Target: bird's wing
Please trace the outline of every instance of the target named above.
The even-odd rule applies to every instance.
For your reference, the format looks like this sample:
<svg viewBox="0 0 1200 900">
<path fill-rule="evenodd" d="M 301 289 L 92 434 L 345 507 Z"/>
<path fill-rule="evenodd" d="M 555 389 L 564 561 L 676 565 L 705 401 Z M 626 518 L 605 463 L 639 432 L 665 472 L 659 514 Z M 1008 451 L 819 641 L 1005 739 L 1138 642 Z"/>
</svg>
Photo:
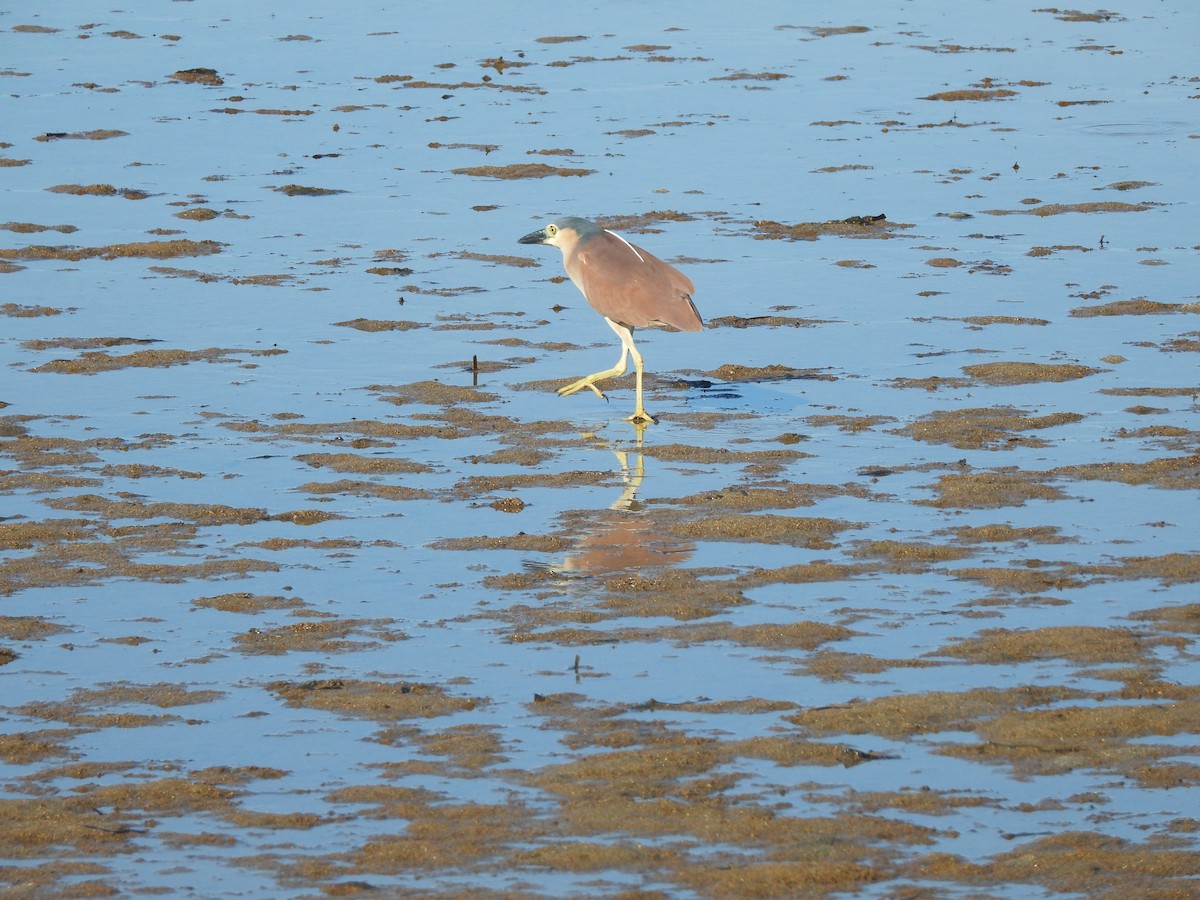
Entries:
<svg viewBox="0 0 1200 900">
<path fill-rule="evenodd" d="M 646 251 L 607 231 L 590 240 L 576 251 L 568 273 L 584 294 L 591 306 L 607 318 L 632 328 L 667 327 L 685 331 L 700 331 L 704 324 L 692 301 L 693 283 L 678 270 Z"/>
</svg>

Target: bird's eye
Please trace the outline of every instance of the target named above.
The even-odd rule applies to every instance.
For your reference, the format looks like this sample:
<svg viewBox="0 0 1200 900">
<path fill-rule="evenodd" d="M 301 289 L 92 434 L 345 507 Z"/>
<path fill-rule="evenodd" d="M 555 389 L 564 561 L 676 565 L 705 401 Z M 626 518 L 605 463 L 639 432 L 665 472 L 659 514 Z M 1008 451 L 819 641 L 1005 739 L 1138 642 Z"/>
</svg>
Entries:
<svg viewBox="0 0 1200 900">
<path fill-rule="evenodd" d="M 546 227 L 546 232 L 549 237 L 553 237 L 557 234 L 558 230 L 557 225 L 551 224 Z"/>
</svg>

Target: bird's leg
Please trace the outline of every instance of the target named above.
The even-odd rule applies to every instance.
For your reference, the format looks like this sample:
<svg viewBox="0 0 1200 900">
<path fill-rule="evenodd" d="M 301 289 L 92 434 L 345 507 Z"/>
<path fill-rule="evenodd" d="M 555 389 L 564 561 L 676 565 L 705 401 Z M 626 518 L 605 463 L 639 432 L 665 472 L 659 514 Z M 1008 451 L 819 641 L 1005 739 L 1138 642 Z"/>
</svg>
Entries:
<svg viewBox="0 0 1200 900">
<path fill-rule="evenodd" d="M 607 399 L 594 382 L 600 381 L 623 375 L 627 369 L 627 352 L 623 349 L 622 354 L 616 365 L 609 369 L 587 376 L 558 389 L 559 396 L 568 396 L 584 388 L 589 389 L 601 399 Z"/>
<path fill-rule="evenodd" d="M 625 345 L 633 358 L 636 374 L 636 405 L 635 412 L 626 419 L 636 424 L 644 426 L 646 424 L 658 421 L 646 411 L 643 402 L 643 374 L 644 370 L 643 359 L 640 353 L 634 346 L 631 333 Z M 627 339 L 623 335 L 623 343 Z"/>
<path fill-rule="evenodd" d="M 644 369 L 643 358 L 634 343 L 632 329 L 609 320 L 610 325 L 620 338 L 623 350 L 622 363 L 626 354 L 632 356 L 636 374 L 636 405 L 634 413 L 626 419 L 638 425 L 645 425 L 656 421 L 645 409 L 643 401 L 643 377 Z"/>
<path fill-rule="evenodd" d="M 636 351 L 632 346 L 632 341 L 629 330 L 618 324 L 606 318 L 608 323 L 622 340 L 622 350 L 620 358 L 612 368 L 587 376 L 558 389 L 558 395 L 563 396 L 568 396 L 584 388 L 589 389 L 601 399 L 606 399 L 605 395 L 596 387 L 595 382 L 623 375 L 627 369 L 627 358 L 631 349 L 636 355 Z"/>
</svg>

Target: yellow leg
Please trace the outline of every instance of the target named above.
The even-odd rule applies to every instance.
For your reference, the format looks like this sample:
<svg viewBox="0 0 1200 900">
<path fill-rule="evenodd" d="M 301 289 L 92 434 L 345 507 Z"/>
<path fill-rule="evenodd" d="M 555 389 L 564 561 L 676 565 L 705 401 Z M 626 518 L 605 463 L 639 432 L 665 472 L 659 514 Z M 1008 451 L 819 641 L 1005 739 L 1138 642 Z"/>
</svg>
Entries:
<svg viewBox="0 0 1200 900">
<path fill-rule="evenodd" d="M 595 382 L 623 375 L 627 369 L 627 359 L 628 351 L 623 348 L 621 356 L 616 365 L 609 369 L 587 376 L 558 389 L 559 396 L 569 396 L 584 388 L 589 389 L 601 399 L 606 399 L 604 394 L 596 387 Z"/>
<path fill-rule="evenodd" d="M 645 409 L 643 401 L 643 376 L 644 368 L 643 359 L 640 353 L 633 344 L 631 335 L 626 346 L 633 358 L 636 374 L 636 408 L 634 413 L 626 419 L 636 424 L 644 424 L 657 422 Z"/>
<path fill-rule="evenodd" d="M 631 334 L 628 329 L 614 322 L 606 317 L 605 320 L 621 339 L 622 345 L 622 350 L 620 358 L 612 368 L 587 376 L 558 389 L 559 396 L 568 396 L 584 388 L 589 389 L 601 399 L 606 399 L 605 395 L 596 387 L 595 382 L 623 375 L 627 369 L 627 358 L 632 347 Z"/>
<path fill-rule="evenodd" d="M 636 373 L 636 407 L 634 413 L 626 419 L 638 425 L 657 421 L 645 411 L 643 400 L 643 375 L 644 369 L 643 358 L 633 342 L 632 329 L 606 318 L 607 322 L 621 340 L 622 348 L 621 356 L 616 364 L 612 368 L 587 376 L 558 389 L 559 396 L 568 396 L 585 388 L 589 389 L 599 397 L 605 400 L 605 395 L 600 391 L 595 382 L 623 375 L 627 370 L 627 358 L 632 355 Z"/>
</svg>

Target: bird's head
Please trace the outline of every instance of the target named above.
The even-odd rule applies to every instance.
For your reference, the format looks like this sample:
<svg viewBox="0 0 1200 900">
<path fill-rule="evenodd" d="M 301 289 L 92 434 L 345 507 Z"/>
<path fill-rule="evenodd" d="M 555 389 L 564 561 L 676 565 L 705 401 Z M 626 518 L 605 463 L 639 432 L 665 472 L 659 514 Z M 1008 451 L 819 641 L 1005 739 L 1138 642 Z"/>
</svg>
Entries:
<svg viewBox="0 0 1200 900">
<path fill-rule="evenodd" d="M 564 217 L 548 224 L 543 228 L 521 237 L 518 242 L 522 244 L 545 244 L 557 247 L 565 253 L 579 242 L 602 232 L 601 228 L 592 222 L 578 217 Z"/>
</svg>

